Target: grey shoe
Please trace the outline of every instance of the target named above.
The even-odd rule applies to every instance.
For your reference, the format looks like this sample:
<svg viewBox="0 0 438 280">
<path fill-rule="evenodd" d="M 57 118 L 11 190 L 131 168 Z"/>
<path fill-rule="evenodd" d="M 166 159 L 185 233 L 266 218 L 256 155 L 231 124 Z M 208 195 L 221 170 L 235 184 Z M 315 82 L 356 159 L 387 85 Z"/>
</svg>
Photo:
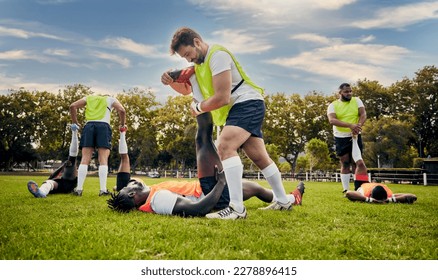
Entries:
<svg viewBox="0 0 438 280">
<path fill-rule="evenodd" d="M 278 210 L 282 211 L 284 210 L 289 211 L 287 210 L 292 210 L 292 203 L 289 201 L 288 203 L 284 204 L 277 201 L 276 201 L 267 206 L 268 207 L 259 208 L 259 210 Z"/>
<path fill-rule="evenodd" d="M 100 190 L 99 192 L 99 196 L 105 196 L 110 195 L 109 191 L 107 190 L 104 191 Z"/>
<path fill-rule="evenodd" d="M 74 189 L 72 193 L 74 196 L 82 196 L 82 190 L 78 190 Z"/>
<path fill-rule="evenodd" d="M 245 219 L 247 215 L 246 209 L 245 207 L 242 213 L 240 213 L 236 211 L 231 207 L 230 206 L 218 212 L 206 214 L 206 218 L 213 219 L 236 220 L 237 219 Z"/>
</svg>

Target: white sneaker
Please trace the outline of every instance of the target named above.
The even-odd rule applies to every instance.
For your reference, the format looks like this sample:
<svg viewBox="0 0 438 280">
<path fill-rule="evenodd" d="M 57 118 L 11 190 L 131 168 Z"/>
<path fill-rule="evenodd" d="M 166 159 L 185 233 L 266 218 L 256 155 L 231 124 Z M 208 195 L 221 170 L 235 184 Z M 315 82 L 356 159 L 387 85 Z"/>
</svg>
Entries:
<svg viewBox="0 0 438 280">
<path fill-rule="evenodd" d="M 287 210 L 292 210 L 292 203 L 290 201 L 286 204 L 281 203 L 277 201 L 276 201 L 267 206 L 268 207 L 259 208 L 259 210 L 280 210 L 280 211 L 284 210 L 289 211 Z"/>
<path fill-rule="evenodd" d="M 245 207 L 242 213 L 239 213 L 229 206 L 229 207 L 226 208 L 218 212 L 212 213 L 206 215 L 206 218 L 213 219 L 223 219 L 232 220 L 241 219 L 245 219 L 247 215 L 246 209 Z"/>
</svg>

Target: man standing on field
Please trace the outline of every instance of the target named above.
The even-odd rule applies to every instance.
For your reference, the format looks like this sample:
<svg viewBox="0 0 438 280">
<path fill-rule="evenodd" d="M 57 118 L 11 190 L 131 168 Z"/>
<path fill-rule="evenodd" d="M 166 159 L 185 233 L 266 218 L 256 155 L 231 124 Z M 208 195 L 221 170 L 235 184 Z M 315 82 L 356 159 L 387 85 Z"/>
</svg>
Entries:
<svg viewBox="0 0 438 280">
<path fill-rule="evenodd" d="M 70 105 L 70 111 L 72 122 L 72 127 L 79 128 L 77 117 L 77 109 L 85 107 L 86 124 L 82 132 L 79 146 L 82 150 L 82 158 L 78 170 L 78 182 L 77 187 L 74 192 L 75 195 L 82 196 L 83 186 L 88 171 L 88 167 L 93 153 L 97 147 L 98 152 L 99 170 L 98 170 L 100 185 L 100 189 L 99 196 L 110 194 L 106 187 L 108 171 L 108 158 L 110 153 L 112 134 L 110 123 L 111 111 L 114 107 L 119 114 L 120 128 L 124 128 L 126 124 L 126 113 L 124 107 L 116 98 L 108 96 L 91 95 L 80 99 Z"/>
<path fill-rule="evenodd" d="M 343 193 L 345 193 L 349 190 L 350 172 L 355 173 L 356 164 L 352 159 L 352 135 L 356 135 L 361 152 L 363 148 L 361 134 L 362 127 L 367 118 L 365 108 L 363 102 L 357 97 L 352 97 L 352 90 L 350 84 L 346 83 L 342 83 L 339 87 L 339 99 L 331 103 L 328 107 L 327 112 L 328 120 L 333 126 L 333 130 L 336 148 L 336 153 L 340 160 L 341 166 L 341 180 L 343 189 Z"/>
</svg>

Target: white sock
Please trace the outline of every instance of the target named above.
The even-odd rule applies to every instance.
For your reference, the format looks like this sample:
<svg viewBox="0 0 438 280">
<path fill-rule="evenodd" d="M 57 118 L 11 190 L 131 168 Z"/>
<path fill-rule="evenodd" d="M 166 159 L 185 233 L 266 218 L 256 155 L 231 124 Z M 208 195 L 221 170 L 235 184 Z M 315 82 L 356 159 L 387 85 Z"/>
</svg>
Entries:
<svg viewBox="0 0 438 280">
<path fill-rule="evenodd" d="M 230 200 L 230 206 L 236 211 L 240 213 L 244 212 L 243 197 L 242 182 L 243 170 L 243 166 L 241 160 L 239 156 L 235 156 L 222 161 L 222 164 L 228 186 L 229 190 Z"/>
<path fill-rule="evenodd" d="M 69 154 L 72 157 L 77 157 L 79 148 L 78 147 L 78 132 L 76 131 L 72 131 L 72 137 L 70 145 Z"/>
<path fill-rule="evenodd" d="M 47 196 L 52 189 L 53 191 L 54 186 L 54 182 L 52 180 L 48 180 L 46 181 L 41 185 L 39 189 L 41 193 Z"/>
<path fill-rule="evenodd" d="M 106 165 L 101 165 L 99 166 L 98 175 L 99 173 L 100 189 L 102 191 L 107 191 L 106 183 L 107 184 L 108 166 Z"/>
<path fill-rule="evenodd" d="M 355 163 L 356 162 L 362 159 L 361 152 L 359 146 L 358 147 L 357 137 L 353 137 L 352 140 L 352 157 Z"/>
<path fill-rule="evenodd" d="M 128 149 L 126 139 L 126 132 L 122 132 L 120 133 L 119 148 L 119 154 L 126 154 L 128 153 Z"/>
<path fill-rule="evenodd" d="M 83 186 L 85 179 L 87 175 L 88 169 L 88 165 L 80 164 L 78 168 L 78 183 L 76 189 L 77 190 L 83 190 Z"/>
<path fill-rule="evenodd" d="M 282 181 L 281 174 L 278 168 L 275 163 L 272 163 L 261 171 L 264 176 L 268 182 L 272 189 L 275 197 L 276 197 L 277 201 L 283 204 L 287 204 L 288 202 Z"/>
<path fill-rule="evenodd" d="M 289 201 L 293 204 L 295 201 L 295 196 L 292 194 L 287 194 L 286 196 L 288 200 Z"/>
<path fill-rule="evenodd" d="M 350 174 L 341 174 L 341 180 L 343 188 L 343 190 L 349 190 L 350 176 Z"/>
</svg>

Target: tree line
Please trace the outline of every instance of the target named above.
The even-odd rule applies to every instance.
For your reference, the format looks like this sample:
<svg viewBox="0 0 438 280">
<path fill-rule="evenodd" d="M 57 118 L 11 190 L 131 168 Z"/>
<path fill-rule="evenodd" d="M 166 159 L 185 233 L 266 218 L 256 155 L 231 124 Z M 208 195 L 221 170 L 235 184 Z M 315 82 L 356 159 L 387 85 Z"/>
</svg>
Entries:
<svg viewBox="0 0 438 280">
<path fill-rule="evenodd" d="M 368 118 L 363 128 L 364 153 L 363 157 L 369 167 L 385 166 L 396 167 L 413 167 L 416 158 L 438 157 L 438 69 L 434 66 L 426 66 L 416 72 L 412 79 L 404 78 L 384 88 L 378 81 L 358 80 L 353 86 L 353 95 L 363 99 Z M 63 160 L 67 158 L 71 133 L 69 128 L 70 120 L 69 105 L 80 98 L 94 93 L 86 86 L 78 84 L 68 86 L 56 93 L 42 91 L 12 90 L 8 93 L 0 96 L 0 170 L 10 171 L 17 164 L 26 163 L 33 167 L 37 161 L 56 160 Z M 196 169 L 196 159 L 194 142 L 197 128 L 196 119 L 190 115 L 191 96 L 168 97 L 164 104 L 157 102 L 155 94 L 151 91 L 134 88 L 115 95 L 127 110 L 127 122 L 128 128 L 127 139 L 132 168 L 136 170 L 143 170 L 152 168 L 163 169 Z M 332 128 L 327 119 L 326 112 L 329 103 L 339 97 L 336 92 L 329 95 L 314 91 L 302 96 L 298 94 L 277 93 L 265 95 L 267 111 L 263 128 L 264 138 L 272 159 L 284 159 L 283 163 L 277 162 L 284 172 L 303 170 L 335 170 L 339 165 L 335 155 Z M 118 118 L 114 112 L 111 121 L 113 132 L 112 149 L 110 157 L 110 167 L 116 170 L 119 163 L 118 146 Z M 84 125 L 84 113 L 79 111 L 78 117 L 80 124 Z M 249 160 L 244 160 L 245 168 L 250 170 L 254 168 Z"/>
</svg>

